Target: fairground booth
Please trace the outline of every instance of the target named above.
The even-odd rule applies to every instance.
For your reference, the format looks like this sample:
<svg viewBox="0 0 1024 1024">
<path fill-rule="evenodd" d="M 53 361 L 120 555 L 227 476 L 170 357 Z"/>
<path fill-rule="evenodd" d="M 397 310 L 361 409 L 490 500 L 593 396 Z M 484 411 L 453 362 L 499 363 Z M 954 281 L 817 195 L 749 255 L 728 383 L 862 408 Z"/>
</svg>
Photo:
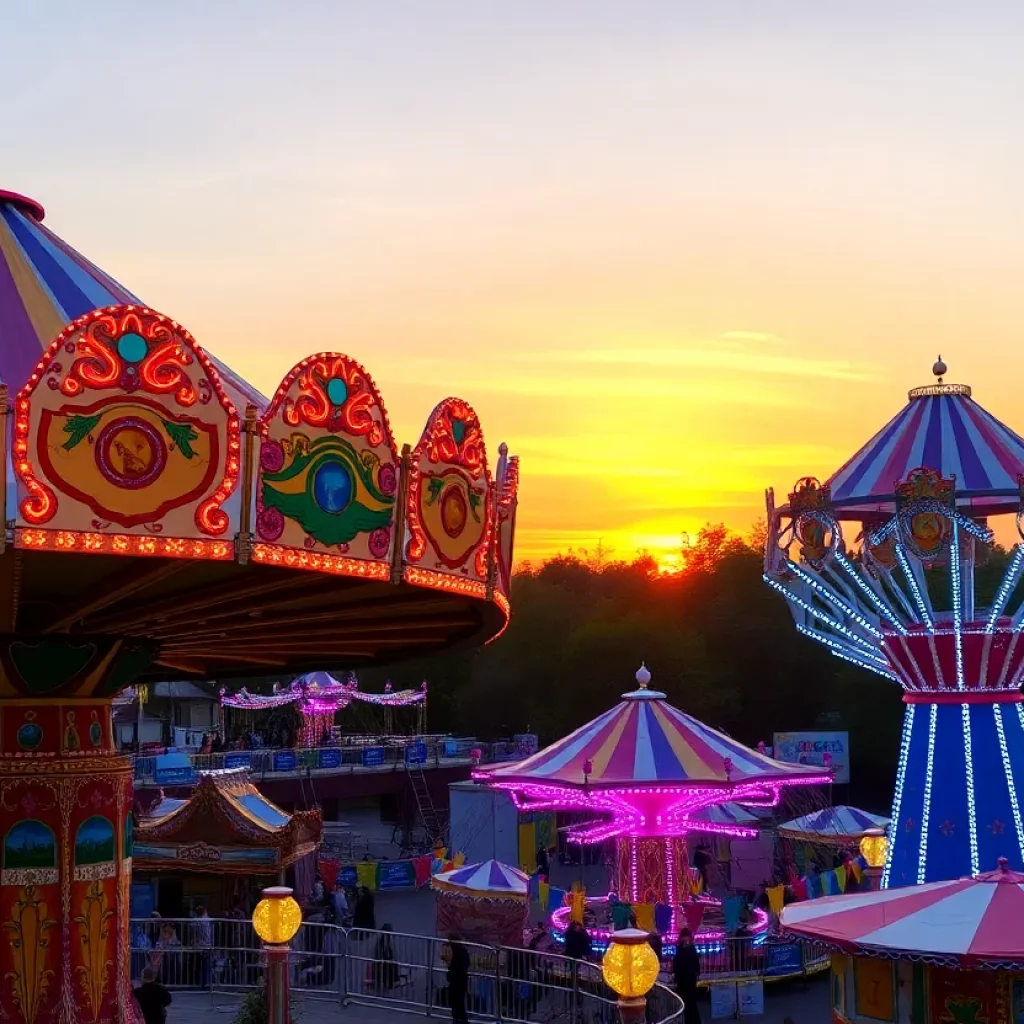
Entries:
<svg viewBox="0 0 1024 1024">
<path fill-rule="evenodd" d="M 507 626 L 518 469 L 504 447 L 488 452 L 479 418 L 467 402 L 447 397 L 433 409 L 415 446 L 396 445 L 380 393 L 362 364 L 342 353 L 320 351 L 290 368 L 270 400 L 202 347 L 179 322 L 153 309 L 49 230 L 41 204 L 12 192 L 0 192 L 0 397 L 1 505 L 5 511 L 0 540 L 0 827 L 5 846 L 0 909 L 7 940 L 0 945 L 0 1017 L 41 1024 L 78 1020 L 124 1022 L 130 1002 L 128 936 L 133 790 L 131 761 L 118 751 L 112 726 L 111 699 L 128 686 L 187 680 L 289 677 L 330 666 L 349 670 L 492 640 Z M 350 339 L 372 356 L 376 340 Z M 333 325 L 320 344 L 335 344 Z"/>
<path fill-rule="evenodd" d="M 145 917 L 147 905 L 165 917 L 187 917 L 197 904 L 205 905 L 212 916 L 225 916 L 240 906 L 249 912 L 261 887 L 285 882 L 288 869 L 308 858 L 310 877 L 313 869 L 312 860 L 320 844 L 322 829 L 320 811 L 312 810 L 287 814 L 259 793 L 243 768 L 200 773 L 198 786 L 187 799 L 164 798 L 139 824 L 135 832 L 132 884 L 132 917 Z"/>
<path fill-rule="evenodd" d="M 1010 870 L 1003 858 L 997 870 L 969 878 L 815 900 L 786 907 L 781 918 L 784 928 L 793 935 L 826 944 L 832 949 L 832 1021 L 836 1024 L 878 1024 L 1019 1024 L 1024 1015 L 1024 875 Z"/>
</svg>

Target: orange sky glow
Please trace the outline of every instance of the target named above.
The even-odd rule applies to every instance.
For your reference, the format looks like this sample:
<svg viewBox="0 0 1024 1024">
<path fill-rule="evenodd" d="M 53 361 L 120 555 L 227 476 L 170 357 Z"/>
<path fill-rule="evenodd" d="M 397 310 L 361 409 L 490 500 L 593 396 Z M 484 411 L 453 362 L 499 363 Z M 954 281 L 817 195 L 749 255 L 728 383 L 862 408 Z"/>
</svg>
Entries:
<svg viewBox="0 0 1024 1024">
<path fill-rule="evenodd" d="M 669 565 L 684 533 L 716 520 L 744 533 L 762 512 L 765 486 L 785 492 L 800 475 L 827 476 L 904 404 L 908 388 L 928 382 L 938 352 L 987 409 L 1024 431 L 1019 382 L 1024 268 L 1024 142 L 1015 130 L 1024 80 L 1018 49 L 1024 13 L 1013 5 L 779 3 L 437 2 L 349 5 L 312 2 L 206 5 L 14 5 L 0 87 L 20 101 L 4 118 L 12 145 L 0 153 L 0 185 L 40 199 L 52 228 L 269 394 L 293 363 L 313 350 L 340 349 L 363 362 L 379 384 L 399 441 L 415 442 L 435 401 L 458 393 L 480 413 L 492 460 L 502 439 L 522 458 L 518 559 L 602 545 L 625 559 L 644 547 Z M 46 35 L 48 75 L 27 93 L 36 39 Z M 117 61 L 90 60 L 83 80 L 82 52 L 104 51 L 112 32 L 119 38 Z M 153 74 L 153 47 L 167 55 L 166 73 Z"/>
</svg>

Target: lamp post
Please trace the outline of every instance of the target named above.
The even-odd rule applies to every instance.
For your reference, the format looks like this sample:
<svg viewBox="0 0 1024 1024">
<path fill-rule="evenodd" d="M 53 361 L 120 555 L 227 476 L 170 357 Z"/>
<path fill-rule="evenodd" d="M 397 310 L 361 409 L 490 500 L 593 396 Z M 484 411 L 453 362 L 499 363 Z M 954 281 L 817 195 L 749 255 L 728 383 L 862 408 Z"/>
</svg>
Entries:
<svg viewBox="0 0 1024 1024">
<path fill-rule="evenodd" d="M 612 932 L 607 950 L 602 960 L 602 972 L 605 983 L 617 994 L 619 1014 L 622 1024 L 640 1024 L 646 1020 L 646 996 L 656 982 L 660 966 L 656 955 L 648 943 L 648 933 L 638 929 L 624 929 Z"/>
<path fill-rule="evenodd" d="M 885 831 L 880 828 L 872 828 L 865 831 L 859 845 L 860 852 L 867 864 L 865 875 L 868 880 L 870 890 L 877 891 L 880 887 L 880 882 L 889 847 L 889 842 Z"/>
<path fill-rule="evenodd" d="M 264 889 L 262 898 L 253 911 L 252 920 L 255 931 L 263 942 L 267 960 L 266 998 L 269 1024 L 289 1024 L 289 966 L 290 942 L 300 927 L 302 920 L 301 908 L 292 896 L 292 888 L 279 886 Z"/>
</svg>

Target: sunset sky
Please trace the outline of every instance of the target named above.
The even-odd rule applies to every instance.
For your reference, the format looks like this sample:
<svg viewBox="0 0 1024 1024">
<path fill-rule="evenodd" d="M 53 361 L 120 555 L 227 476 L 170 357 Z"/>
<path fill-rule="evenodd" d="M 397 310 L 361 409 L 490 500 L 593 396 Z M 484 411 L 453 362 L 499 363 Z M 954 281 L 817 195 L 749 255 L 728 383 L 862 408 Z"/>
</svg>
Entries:
<svg viewBox="0 0 1024 1024">
<path fill-rule="evenodd" d="M 501 439 L 523 459 L 517 556 L 528 559 L 602 543 L 624 558 L 643 546 L 666 558 L 707 519 L 745 531 L 762 510 L 764 486 L 785 490 L 802 474 L 827 475 L 903 405 L 907 388 L 927 382 L 937 353 L 991 412 L 1024 431 L 1020 386 L 1024 316 L 1024 60 L 1024 7 L 1009 3 L 727 0 L 519 0 L 116 2 L 15 1 L 3 10 L 1 186 L 34 196 L 48 208 L 47 224 L 153 306 L 181 320 L 203 344 L 268 393 L 295 361 L 314 350 L 339 349 L 363 361 L 380 386 L 399 440 L 414 442 L 436 400 L 458 393 L 480 413 L 492 458 Z"/>
</svg>

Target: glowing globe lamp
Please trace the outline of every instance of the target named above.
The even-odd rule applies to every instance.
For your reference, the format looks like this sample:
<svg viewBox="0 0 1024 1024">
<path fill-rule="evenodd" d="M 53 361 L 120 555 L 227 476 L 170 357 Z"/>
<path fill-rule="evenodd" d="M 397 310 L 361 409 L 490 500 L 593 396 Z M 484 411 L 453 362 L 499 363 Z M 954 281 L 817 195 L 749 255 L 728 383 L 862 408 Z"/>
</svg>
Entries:
<svg viewBox="0 0 1024 1024">
<path fill-rule="evenodd" d="M 889 845 L 888 839 L 885 832 L 880 827 L 866 830 L 859 844 L 860 853 L 864 858 L 869 868 L 876 869 L 884 867 Z"/>
<path fill-rule="evenodd" d="M 252 916 L 252 922 L 257 935 L 268 945 L 287 945 L 298 931 L 302 921 L 302 910 L 292 896 L 292 889 L 285 887 L 271 887 L 263 890 L 263 897 L 257 905 Z"/>
<path fill-rule="evenodd" d="M 638 929 L 623 929 L 612 933 L 607 950 L 602 961 L 602 972 L 605 983 L 623 1000 L 643 1000 L 656 982 L 659 971 L 658 959 L 648 942 L 648 933 Z"/>
</svg>

